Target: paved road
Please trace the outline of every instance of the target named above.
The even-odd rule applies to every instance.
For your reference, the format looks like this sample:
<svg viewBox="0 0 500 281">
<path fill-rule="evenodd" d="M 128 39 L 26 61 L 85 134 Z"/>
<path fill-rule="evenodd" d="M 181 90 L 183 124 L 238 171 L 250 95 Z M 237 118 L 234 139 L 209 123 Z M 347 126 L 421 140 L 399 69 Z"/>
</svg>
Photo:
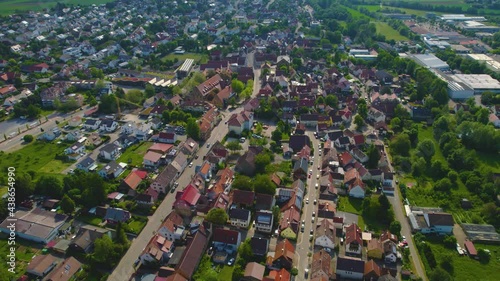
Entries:
<svg viewBox="0 0 500 281">
<path fill-rule="evenodd" d="M 65 120 L 69 120 L 75 116 L 83 116 L 85 111 L 89 109 L 85 107 L 79 110 L 73 112 L 64 114 L 62 113 L 58 113 L 47 116 L 48 121 L 39 126 L 36 127 L 22 133 L 4 142 L 0 143 L 0 150 L 6 152 L 11 152 L 22 148 L 23 143 L 21 139 L 24 135 L 29 134 L 36 136 L 42 133 L 41 128 L 45 130 L 51 129 L 56 126 L 56 121 L 62 122 Z M 20 124 L 20 126 L 9 129 L 16 131 L 18 127 L 26 128 L 26 124 L 30 124 L 39 120 L 33 120 L 23 123 L 18 123 L 15 121 L 10 121 L 10 124 Z M 45 122 L 45 117 L 41 117 L 42 122 Z M 0 137 L 4 137 L 2 134 Z"/>
<path fill-rule="evenodd" d="M 319 141 L 315 139 L 312 131 L 308 131 L 306 134 L 310 137 L 314 151 L 314 158 L 313 165 L 309 165 L 309 169 L 312 169 L 312 176 L 306 181 L 307 191 L 305 198 L 309 198 L 309 204 L 305 204 L 303 210 L 302 219 L 305 220 L 305 231 L 299 234 L 298 240 L 296 246 L 296 265 L 298 269 L 298 274 L 295 278 L 295 280 L 305 280 L 305 269 L 310 267 L 310 258 L 308 257 L 308 253 L 314 253 L 314 242 L 309 242 L 310 232 L 311 229 L 315 230 L 317 219 L 315 216 L 315 223 L 312 223 L 313 211 L 317 213 L 317 205 L 313 205 L 314 199 L 319 200 L 318 194 L 318 190 L 316 190 L 315 185 L 318 181 L 316 177 L 320 172 L 317 168 L 320 163 L 320 158 L 318 148 Z"/>
<path fill-rule="evenodd" d="M 412 258 L 416 272 L 413 272 L 424 280 L 427 280 L 420 258 L 412 237 L 411 228 L 403 208 L 402 202 L 400 197 L 399 188 L 395 185 L 396 176 L 393 182 L 395 189 L 395 196 L 389 196 L 388 198 L 392 205 L 394 210 L 395 215 L 395 219 L 400 222 L 402 227 L 401 234 L 406 237 L 410 251 L 410 255 Z M 389 166 L 393 172 L 394 170 L 390 161 L 390 157 L 388 159 Z"/>
</svg>

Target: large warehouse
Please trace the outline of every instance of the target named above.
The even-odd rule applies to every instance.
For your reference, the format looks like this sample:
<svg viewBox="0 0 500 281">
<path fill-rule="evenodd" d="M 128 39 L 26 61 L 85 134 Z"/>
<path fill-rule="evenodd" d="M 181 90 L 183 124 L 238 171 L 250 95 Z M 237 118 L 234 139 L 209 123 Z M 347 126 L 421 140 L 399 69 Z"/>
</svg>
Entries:
<svg viewBox="0 0 500 281">
<path fill-rule="evenodd" d="M 467 99 L 475 94 L 481 94 L 482 92 L 489 91 L 496 93 L 500 93 L 500 82 L 489 75 L 485 74 L 455 74 L 453 75 L 443 75 L 444 79 L 448 82 L 448 91 L 450 98 L 455 99 Z"/>
<path fill-rule="evenodd" d="M 430 54 L 414 54 L 413 57 L 417 63 L 427 68 L 443 71 L 445 71 L 449 70 L 449 65 L 434 55 Z"/>
</svg>

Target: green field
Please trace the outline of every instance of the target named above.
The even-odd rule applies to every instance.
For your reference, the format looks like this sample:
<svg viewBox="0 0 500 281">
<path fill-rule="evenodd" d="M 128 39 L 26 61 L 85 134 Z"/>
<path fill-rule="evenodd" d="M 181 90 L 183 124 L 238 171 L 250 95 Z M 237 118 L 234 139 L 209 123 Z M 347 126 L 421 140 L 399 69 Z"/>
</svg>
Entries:
<svg viewBox="0 0 500 281">
<path fill-rule="evenodd" d="M 61 175 L 60 173 L 72 164 L 71 162 L 65 162 L 55 159 L 56 154 L 63 153 L 64 149 L 69 145 L 63 143 L 59 144 L 53 142 L 35 141 L 33 143 L 26 145 L 19 150 L 12 153 L 8 153 L 0 152 L 0 169 L 5 172 L 9 166 L 15 167 L 17 173 L 22 172 L 34 171 L 35 172 L 45 174 L 54 174 Z"/>
<path fill-rule="evenodd" d="M 16 278 L 21 276 L 25 271 L 28 264 L 31 260 L 34 255 L 40 255 L 41 245 L 32 245 L 36 247 L 34 247 L 28 242 L 17 239 L 16 242 L 16 262 L 15 273 L 14 275 Z M 0 262 L 4 265 L 0 269 L 0 274 L 11 277 L 13 274 L 7 271 L 8 266 L 6 264 L 7 258 L 7 254 L 9 254 L 9 248 L 12 246 L 9 246 L 7 240 L 3 234 L 0 238 Z M 0 280 L 15 280 L 15 278 L 11 279 L 4 279 L 0 278 Z"/>
<path fill-rule="evenodd" d="M 141 166 L 143 162 L 143 157 L 146 153 L 148 149 L 152 146 L 152 142 L 145 142 L 137 144 L 131 146 L 127 148 L 123 154 L 120 157 L 117 162 L 123 162 L 133 166 Z"/>
<path fill-rule="evenodd" d="M 0 15 L 7 15 L 23 11 L 27 11 L 32 10 L 37 11 L 55 6 L 57 2 L 64 4 L 71 5 L 82 5 L 101 4 L 111 2 L 114 0 L 84 0 L 80 1 L 76 0 L 63 0 L 59 1 L 55 0 L 40 0 L 36 1 L 32 0 L 8 0 L 6 1 L 0 1 Z"/>
<path fill-rule="evenodd" d="M 456 250 L 444 247 L 442 243 L 438 241 L 430 240 L 432 241 L 426 241 L 430 246 L 438 264 L 446 257 L 451 256 L 452 258 L 454 271 L 452 275 L 455 277 L 455 280 L 468 281 L 489 281 L 498 280 L 498 272 L 500 272 L 500 245 L 488 245 L 475 243 L 476 250 L 483 249 L 488 249 L 491 253 L 491 257 L 489 263 L 483 263 L 465 256 L 459 256 Z M 428 273 L 430 272 L 428 268 L 426 268 Z"/>
<path fill-rule="evenodd" d="M 385 36 L 387 40 L 404 41 L 409 40 L 407 37 L 400 35 L 398 31 L 394 29 L 386 23 L 384 22 L 374 22 L 374 23 L 376 27 L 377 33 L 381 34 Z"/>
<path fill-rule="evenodd" d="M 395 7 L 385 6 L 384 4 L 383 8 L 397 9 L 402 11 L 406 13 L 407 14 L 411 14 L 424 17 L 428 12 L 426 11 L 410 9 L 405 8 Z M 358 7 L 362 7 L 372 12 L 376 12 L 381 10 L 380 7 L 380 5 L 361 5 Z M 435 12 L 435 14 L 440 15 L 438 14 L 442 14 L 438 12 Z"/>
<path fill-rule="evenodd" d="M 169 60 L 173 60 L 176 58 L 180 61 L 190 58 L 190 59 L 194 59 L 195 63 L 199 64 L 202 63 L 206 63 L 208 60 L 208 56 L 203 54 L 190 53 L 178 54 L 172 53 L 165 56 L 160 60 L 164 61 Z"/>
</svg>

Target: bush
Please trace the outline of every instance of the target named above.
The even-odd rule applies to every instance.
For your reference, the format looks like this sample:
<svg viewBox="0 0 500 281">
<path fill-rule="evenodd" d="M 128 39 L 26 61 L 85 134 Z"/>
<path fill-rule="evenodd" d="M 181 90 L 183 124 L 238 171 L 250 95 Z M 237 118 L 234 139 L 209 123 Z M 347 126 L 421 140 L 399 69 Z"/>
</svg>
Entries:
<svg viewBox="0 0 500 281">
<path fill-rule="evenodd" d="M 34 137 L 33 136 L 28 134 L 29 135 L 25 135 L 23 138 L 24 142 L 29 143 L 31 143 L 34 139 Z"/>
<path fill-rule="evenodd" d="M 298 270 L 295 266 L 294 268 L 292 268 L 290 273 L 291 273 L 292 276 L 297 276 L 298 274 Z"/>
<path fill-rule="evenodd" d="M 453 249 L 456 247 L 457 239 L 453 236 L 445 236 L 443 240 L 444 245 L 448 248 Z"/>
</svg>

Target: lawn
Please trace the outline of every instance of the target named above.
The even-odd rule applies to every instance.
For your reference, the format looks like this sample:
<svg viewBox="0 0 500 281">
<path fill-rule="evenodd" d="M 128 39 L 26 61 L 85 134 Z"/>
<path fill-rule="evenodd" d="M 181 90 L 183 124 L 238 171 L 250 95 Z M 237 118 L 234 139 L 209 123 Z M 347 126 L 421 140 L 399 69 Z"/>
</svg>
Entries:
<svg viewBox="0 0 500 281">
<path fill-rule="evenodd" d="M 444 257 L 451 256 L 453 261 L 454 269 L 453 275 L 456 280 L 467 281 L 489 281 L 498 280 L 498 272 L 500 272 L 500 245 L 488 245 L 475 243 L 476 250 L 483 249 L 488 249 L 491 253 L 491 258 L 489 263 L 485 264 L 465 256 L 459 256 L 456 250 L 447 248 L 439 241 L 433 239 L 430 241 L 426 241 L 430 246 L 438 264 Z M 426 267 L 427 273 L 429 273 L 429 269 Z"/>
<path fill-rule="evenodd" d="M 376 27 L 377 33 L 381 34 L 385 36 L 387 40 L 404 41 L 409 40 L 407 37 L 400 35 L 398 31 L 394 29 L 386 23 L 384 22 L 374 22 L 374 23 Z"/>
<path fill-rule="evenodd" d="M 73 163 L 54 159 L 56 155 L 62 153 L 67 146 L 66 144 L 57 144 L 54 142 L 34 141 L 33 143 L 26 145 L 21 149 L 11 153 L 0 152 L 0 169 L 5 171 L 8 167 L 12 166 L 15 167 L 17 173 L 22 172 L 35 171 L 35 172 L 61 175 L 59 174 Z"/>
<path fill-rule="evenodd" d="M 235 266 L 230 266 L 224 265 L 223 267 L 218 274 L 218 280 L 223 281 L 231 281 L 232 279 L 232 277 Z"/>
<path fill-rule="evenodd" d="M 125 150 L 125 151 L 120 157 L 117 162 L 123 162 L 133 166 L 141 166 L 143 162 L 143 157 L 146 153 L 148 149 L 152 146 L 152 142 L 141 142 L 143 143 L 136 144 L 131 146 Z"/>
<path fill-rule="evenodd" d="M 173 60 L 176 58 L 180 61 L 190 58 L 190 59 L 194 59 L 195 63 L 200 64 L 202 63 L 206 63 L 208 60 L 208 56 L 204 54 L 188 53 L 180 54 L 170 53 L 162 58 L 161 60 L 164 61 L 169 60 Z"/>
<path fill-rule="evenodd" d="M 20 277 L 24 273 L 27 266 L 35 254 L 39 254 L 41 249 L 40 250 L 40 245 L 33 245 L 34 247 L 28 242 L 17 239 L 16 242 L 16 258 L 15 277 Z M 7 259 L 7 255 L 11 246 L 8 243 L 6 238 L 3 234 L 0 238 L 0 262 L 5 266 L 2 266 L 0 272 L 4 274 L 8 274 L 8 276 L 13 276 L 7 270 L 8 266 L 6 265 Z M 0 278 L 2 280 L 7 280 L 9 279 L 4 279 Z M 14 278 L 11 280 L 16 280 Z"/>
<path fill-rule="evenodd" d="M 127 224 L 129 228 L 130 233 L 139 234 L 145 226 L 147 222 L 148 221 L 142 221 L 134 219 L 133 219 Z"/>
<path fill-rule="evenodd" d="M 344 196 L 340 196 L 338 202 L 337 210 L 347 212 L 355 214 L 360 215 L 361 215 L 362 210 L 362 206 L 363 200 Z"/>
<path fill-rule="evenodd" d="M 40 10 L 51 7 L 55 6 L 58 1 L 54 0 L 43 0 L 39 1 L 27 0 L 8 0 L 6 1 L 2 1 L 0 7 L 0 15 L 7 15 L 21 11 L 36 10 Z M 86 5 L 108 3 L 114 0 L 85 0 L 81 1 L 75 0 L 66 0 L 62 2 L 68 5 L 75 4 Z"/>
<path fill-rule="evenodd" d="M 491 168 L 494 172 L 499 173 L 500 173 L 500 165 L 499 156 L 494 154 L 489 154 L 481 152 L 477 152 L 476 150 L 476 154 L 480 162 L 485 166 Z"/>
<path fill-rule="evenodd" d="M 100 218 L 88 215 L 81 215 L 77 217 L 77 220 L 84 222 L 88 224 L 96 226 L 100 226 L 102 219 Z"/>
<path fill-rule="evenodd" d="M 354 19 L 356 19 L 365 18 L 370 19 L 370 17 L 362 13 L 355 9 L 354 9 L 344 6 L 344 8 L 346 8 L 350 13 Z"/>
</svg>

